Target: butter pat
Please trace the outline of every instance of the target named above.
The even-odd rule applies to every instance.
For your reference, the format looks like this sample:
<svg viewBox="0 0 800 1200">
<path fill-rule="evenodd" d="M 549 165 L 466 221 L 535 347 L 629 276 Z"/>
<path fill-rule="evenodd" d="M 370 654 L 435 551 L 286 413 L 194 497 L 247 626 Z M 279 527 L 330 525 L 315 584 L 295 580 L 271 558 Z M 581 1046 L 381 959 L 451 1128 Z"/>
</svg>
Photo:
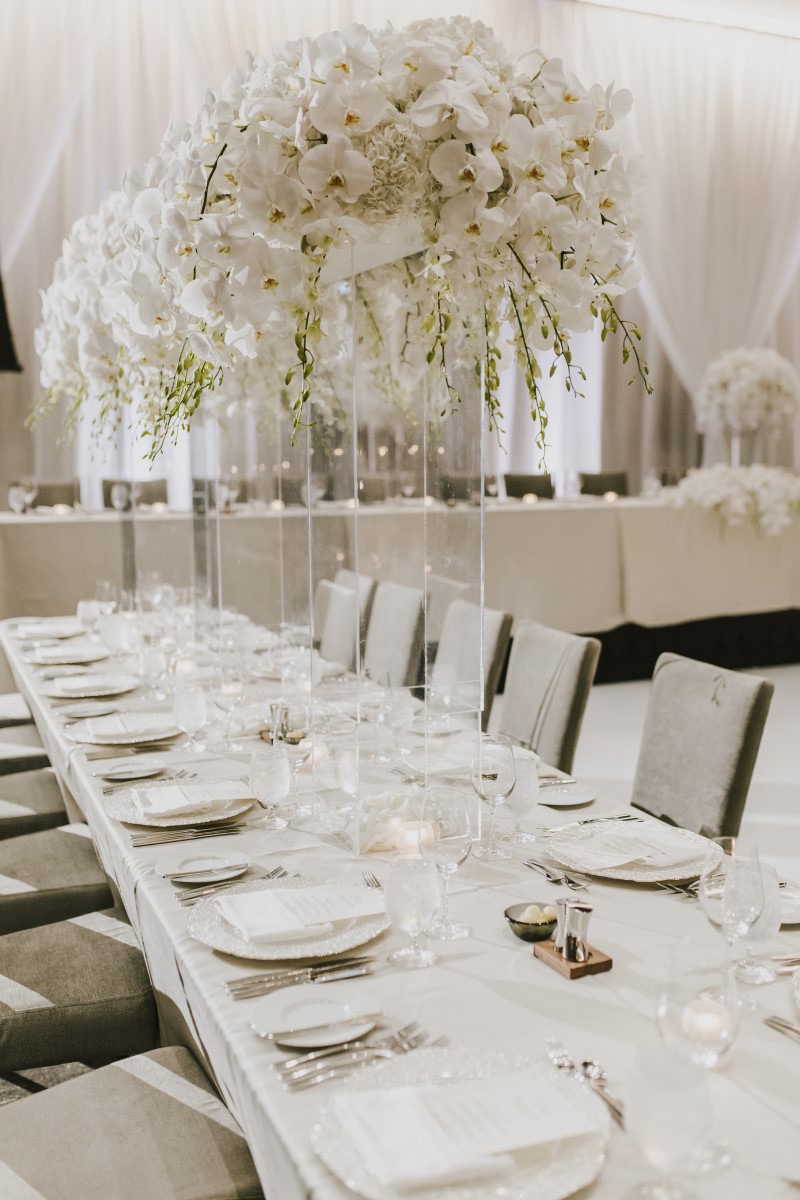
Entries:
<svg viewBox="0 0 800 1200">
<path fill-rule="evenodd" d="M 535 904 L 527 906 L 519 915 L 518 920 L 527 923 L 543 923 L 551 921 L 556 918 L 556 912 L 554 907 L 550 906 L 541 907 Z"/>
</svg>

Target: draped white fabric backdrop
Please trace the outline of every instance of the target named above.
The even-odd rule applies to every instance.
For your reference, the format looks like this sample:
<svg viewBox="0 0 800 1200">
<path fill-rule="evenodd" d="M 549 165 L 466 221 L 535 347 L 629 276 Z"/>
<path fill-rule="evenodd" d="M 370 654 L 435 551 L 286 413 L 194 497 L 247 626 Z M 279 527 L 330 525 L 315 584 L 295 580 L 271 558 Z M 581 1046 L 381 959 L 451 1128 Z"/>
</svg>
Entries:
<svg viewBox="0 0 800 1200">
<path fill-rule="evenodd" d="M 677 467 L 692 461 L 694 441 L 687 401 L 673 377 L 693 389 L 708 359 L 731 346 L 769 342 L 800 363 L 800 225 L 794 217 L 800 170 L 795 149 L 800 131 L 800 39 L 645 14 L 574 0 L 299 0 L 289 5 L 249 0 L 4 0 L 0 12 L 0 101 L 5 116 L 0 197 L 0 258 L 17 346 L 27 372 L 19 377 L 0 374 L 0 492 L 9 476 L 26 466 L 51 479 L 100 472 L 101 465 L 56 445 L 57 423 L 40 428 L 32 441 L 21 425 L 26 406 L 36 393 L 38 372 L 32 340 L 39 313 L 38 290 L 48 285 L 63 236 L 77 217 L 95 208 L 130 164 L 154 152 L 169 118 L 184 119 L 248 49 L 262 52 L 278 41 L 359 21 L 372 25 L 461 12 L 492 24 L 507 46 L 520 54 L 536 46 L 563 59 L 583 79 L 631 87 L 636 103 L 627 124 L 627 148 L 645 154 L 650 180 L 644 198 L 640 240 L 646 327 L 661 389 L 651 401 L 638 389 L 626 389 L 607 352 L 603 387 L 592 341 L 577 355 L 591 369 L 587 399 L 577 403 L 554 399 L 548 465 L 557 473 L 608 465 L 641 469 L 669 467 L 679 445 Z M 508 378 L 508 463 L 512 469 L 531 468 L 538 458 L 527 426 L 527 403 Z"/>
</svg>

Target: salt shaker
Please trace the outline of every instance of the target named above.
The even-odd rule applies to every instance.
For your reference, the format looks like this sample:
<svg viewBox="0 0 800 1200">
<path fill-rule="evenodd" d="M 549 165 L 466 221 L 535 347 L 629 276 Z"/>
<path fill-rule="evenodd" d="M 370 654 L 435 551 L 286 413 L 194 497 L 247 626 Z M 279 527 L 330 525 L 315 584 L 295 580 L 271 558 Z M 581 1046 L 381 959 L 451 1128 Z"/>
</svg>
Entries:
<svg viewBox="0 0 800 1200">
<path fill-rule="evenodd" d="M 561 952 L 565 960 L 572 962 L 581 963 L 588 959 L 590 952 L 588 937 L 588 929 L 589 919 L 593 910 L 592 905 L 582 900 L 572 899 L 566 901 L 564 912 L 564 934 Z"/>
</svg>

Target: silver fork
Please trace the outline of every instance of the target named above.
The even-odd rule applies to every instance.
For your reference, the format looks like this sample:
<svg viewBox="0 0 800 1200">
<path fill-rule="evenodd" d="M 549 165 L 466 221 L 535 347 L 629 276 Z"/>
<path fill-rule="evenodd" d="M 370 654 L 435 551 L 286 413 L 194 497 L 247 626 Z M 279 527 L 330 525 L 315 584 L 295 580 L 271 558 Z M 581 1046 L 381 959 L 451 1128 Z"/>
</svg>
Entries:
<svg viewBox="0 0 800 1200">
<path fill-rule="evenodd" d="M 274 1071 L 283 1077 L 308 1064 L 366 1047 L 380 1048 L 392 1045 L 398 1038 L 407 1039 L 417 1034 L 420 1030 L 419 1022 L 413 1021 L 395 1031 L 370 1042 L 369 1035 L 340 1045 L 314 1050 L 282 1060 L 281 1062 L 273 1065 Z"/>
<path fill-rule="evenodd" d="M 178 903 L 183 907 L 190 907 L 205 897 L 231 888 L 242 882 L 248 882 L 287 878 L 288 872 L 280 866 L 265 874 L 257 876 L 251 876 L 245 880 L 240 877 L 232 880 L 218 881 L 186 891 L 175 897 Z"/>
<path fill-rule="evenodd" d="M 378 1048 L 368 1055 L 364 1052 L 356 1052 L 360 1057 L 343 1062 L 337 1062 L 330 1068 L 300 1079 L 284 1080 L 285 1085 L 292 1091 L 299 1091 L 349 1075 L 354 1070 L 378 1060 L 398 1057 L 422 1046 L 431 1047 L 445 1046 L 449 1042 L 445 1036 L 428 1042 L 423 1034 L 414 1037 L 401 1047 L 384 1049 Z"/>
<path fill-rule="evenodd" d="M 369 869 L 362 870 L 362 877 L 366 885 L 371 888 L 383 891 L 383 886 L 379 878 Z"/>
</svg>

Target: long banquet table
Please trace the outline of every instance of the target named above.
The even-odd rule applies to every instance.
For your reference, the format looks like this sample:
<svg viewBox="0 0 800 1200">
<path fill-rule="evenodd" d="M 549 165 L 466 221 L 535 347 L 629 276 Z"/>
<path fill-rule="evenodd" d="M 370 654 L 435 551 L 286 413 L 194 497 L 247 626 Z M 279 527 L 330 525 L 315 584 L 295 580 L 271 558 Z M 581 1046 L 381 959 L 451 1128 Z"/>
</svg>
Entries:
<svg viewBox="0 0 800 1200">
<path fill-rule="evenodd" d="M 529 947 L 511 936 L 502 913 L 512 901 L 552 901 L 561 891 L 515 862 L 488 864 L 470 858 L 460 872 L 452 904 L 456 916 L 469 922 L 475 932 L 467 941 L 435 944 L 441 960 L 431 969 L 408 972 L 384 965 L 365 983 L 381 1008 L 401 1022 L 418 1020 L 432 1036 L 445 1035 L 466 1057 L 481 1049 L 542 1057 L 547 1036 L 559 1037 L 577 1060 L 594 1057 L 607 1069 L 610 1091 L 623 1094 L 636 1048 L 657 1039 L 654 1017 L 659 961 L 676 940 L 711 936 L 699 906 L 663 891 L 623 883 L 592 882 L 592 942 L 614 957 L 611 972 L 569 983 L 532 957 Z M 104 763 L 89 761 L 65 736 L 63 715 L 42 696 L 39 676 L 23 657 L 7 623 L 0 628 L 0 641 L 77 817 L 85 817 L 106 871 L 116 884 L 145 954 L 168 1040 L 187 1043 L 206 1066 L 246 1135 L 269 1200 L 345 1200 L 349 1193 L 315 1157 L 310 1130 L 336 1084 L 288 1095 L 271 1069 L 280 1054 L 247 1028 L 253 1001 L 233 1003 L 222 987 L 223 981 L 247 973 L 254 964 L 218 954 L 188 936 L 188 913 L 175 902 L 173 887 L 154 872 L 155 865 L 171 851 L 169 845 L 133 850 L 126 828 L 107 816 L 97 775 Z M 730 1065 L 709 1074 L 717 1132 L 734 1145 L 736 1160 L 731 1170 L 691 1180 L 701 1200 L 771 1200 L 794 1195 L 800 1182 L 800 1048 L 752 1018 L 743 1026 Z M 258 866 L 359 881 L 365 864 L 381 872 L 380 856 L 355 857 L 309 820 L 288 831 L 268 832 L 254 824 L 229 845 L 250 855 Z M 629 1186 L 651 1175 L 628 1136 L 612 1125 L 607 1163 L 595 1184 L 581 1193 L 589 1200 L 620 1200 Z M 230 762 L 178 748 L 167 755 L 170 767 L 191 764 L 206 777 L 230 775 Z M 789 978 L 754 993 L 760 1013 L 794 1014 Z M 800 951 L 800 934 L 783 930 L 774 944 L 783 951 Z M 560 823 L 565 815 L 539 805 L 532 818 L 541 825 Z M 393 931 L 375 945 L 379 956 L 400 943 Z M 223 838 L 204 841 L 205 849 L 223 848 Z M 607 809 L 601 797 L 591 812 Z"/>
</svg>

